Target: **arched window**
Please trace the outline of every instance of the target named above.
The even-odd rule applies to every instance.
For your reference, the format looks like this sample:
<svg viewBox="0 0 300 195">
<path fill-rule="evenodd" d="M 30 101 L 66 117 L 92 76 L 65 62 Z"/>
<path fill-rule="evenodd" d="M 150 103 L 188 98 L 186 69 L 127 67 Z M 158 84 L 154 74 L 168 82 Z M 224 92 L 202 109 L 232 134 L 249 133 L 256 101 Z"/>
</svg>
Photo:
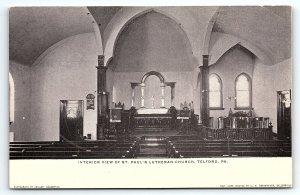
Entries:
<svg viewBox="0 0 300 195">
<path fill-rule="evenodd" d="M 222 89 L 222 82 L 220 77 L 216 74 L 211 74 L 209 77 L 209 105 L 210 109 L 221 109 L 223 106 Z"/>
<path fill-rule="evenodd" d="M 236 99 L 235 104 L 236 109 L 250 109 L 252 106 L 252 92 L 251 79 L 247 74 L 243 73 L 239 75 L 238 75 L 235 81 L 235 95 Z"/>
<path fill-rule="evenodd" d="M 14 83 L 13 79 L 10 73 L 9 74 L 9 121 L 10 123 L 14 122 L 14 111 L 15 111 L 14 96 L 15 90 Z"/>
</svg>

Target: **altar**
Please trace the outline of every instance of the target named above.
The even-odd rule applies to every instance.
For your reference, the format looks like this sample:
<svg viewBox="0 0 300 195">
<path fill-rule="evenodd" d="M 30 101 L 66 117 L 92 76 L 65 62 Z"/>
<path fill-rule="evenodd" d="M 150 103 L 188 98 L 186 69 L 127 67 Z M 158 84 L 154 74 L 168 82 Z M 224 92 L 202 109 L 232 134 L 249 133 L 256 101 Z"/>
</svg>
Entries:
<svg viewBox="0 0 300 195">
<path fill-rule="evenodd" d="M 137 111 L 137 114 L 142 115 L 140 114 L 145 115 L 161 114 L 166 114 L 168 113 L 168 109 L 166 108 L 162 108 L 154 109 L 156 108 L 151 108 L 147 109 L 146 108 L 142 109 L 138 109 Z"/>
<path fill-rule="evenodd" d="M 142 109 L 138 109 L 134 115 L 133 116 L 133 122 L 134 130 L 143 130 L 148 131 L 155 130 L 157 131 L 170 130 L 172 126 L 172 120 L 173 116 L 172 115 L 169 111 L 170 110 L 165 108 L 155 109 L 148 109 L 144 108 Z"/>
<path fill-rule="evenodd" d="M 132 88 L 131 97 L 131 130 L 140 130 L 147 131 L 156 130 L 154 131 L 168 130 L 172 129 L 176 115 L 176 113 L 172 112 L 172 108 L 176 109 L 174 108 L 175 87 L 175 82 L 166 82 L 164 76 L 158 72 L 154 71 L 150 71 L 145 74 L 142 78 L 141 82 L 137 83 L 138 82 L 131 82 L 131 90 Z M 160 83 L 155 90 L 156 93 L 160 90 L 160 94 L 153 94 L 150 91 L 151 96 L 146 97 L 146 88 L 147 90 L 146 82 L 147 78 L 152 75 L 159 78 Z M 171 105 L 171 109 L 165 107 L 165 87 L 170 87 L 171 94 L 169 95 Z M 140 89 L 140 105 L 135 105 L 136 94 L 135 91 L 138 86 Z M 135 106 L 138 106 L 137 110 Z"/>
</svg>

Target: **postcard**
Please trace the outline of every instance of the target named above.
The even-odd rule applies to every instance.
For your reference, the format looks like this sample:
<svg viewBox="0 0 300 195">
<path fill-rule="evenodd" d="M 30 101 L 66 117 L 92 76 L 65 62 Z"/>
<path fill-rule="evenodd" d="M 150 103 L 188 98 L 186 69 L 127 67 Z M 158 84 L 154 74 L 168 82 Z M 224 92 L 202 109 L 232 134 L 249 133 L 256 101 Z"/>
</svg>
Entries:
<svg viewBox="0 0 300 195">
<path fill-rule="evenodd" d="M 10 7 L 9 15 L 9 187 L 14 189 L 113 188 L 289 188 L 293 187 L 292 172 L 292 122 L 291 118 L 292 98 L 291 23 L 292 8 L 287 6 L 126 6 L 89 6 L 85 7 Z"/>
</svg>

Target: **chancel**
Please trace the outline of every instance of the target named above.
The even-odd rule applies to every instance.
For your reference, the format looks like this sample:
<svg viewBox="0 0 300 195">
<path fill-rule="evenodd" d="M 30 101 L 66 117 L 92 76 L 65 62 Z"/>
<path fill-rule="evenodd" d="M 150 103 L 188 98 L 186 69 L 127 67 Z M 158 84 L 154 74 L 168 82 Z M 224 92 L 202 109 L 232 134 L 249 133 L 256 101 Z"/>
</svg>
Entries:
<svg viewBox="0 0 300 195">
<path fill-rule="evenodd" d="M 10 109 L 9 113 L 10 159 L 51 159 L 156 158 L 247 157 L 291 157 L 291 109 L 292 105 L 291 76 L 291 8 L 286 6 L 216 7 L 196 7 L 16 7 L 10 9 L 9 33 L 9 79 Z"/>
</svg>

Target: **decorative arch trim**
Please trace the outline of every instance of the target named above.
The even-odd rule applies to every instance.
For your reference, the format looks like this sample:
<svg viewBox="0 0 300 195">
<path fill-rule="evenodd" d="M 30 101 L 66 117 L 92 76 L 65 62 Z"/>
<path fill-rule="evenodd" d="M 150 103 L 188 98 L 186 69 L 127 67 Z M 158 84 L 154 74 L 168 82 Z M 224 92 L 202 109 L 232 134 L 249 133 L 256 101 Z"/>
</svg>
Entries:
<svg viewBox="0 0 300 195">
<path fill-rule="evenodd" d="M 146 79 L 150 76 L 152 75 L 157 76 L 160 80 L 161 84 L 165 84 L 165 80 L 164 76 L 160 73 L 156 71 L 149 71 L 151 72 L 147 72 L 142 78 L 141 83 L 145 83 Z"/>
<path fill-rule="evenodd" d="M 209 77 L 213 77 L 217 78 L 221 85 L 221 91 L 222 89 L 222 80 L 220 76 L 216 73 L 211 73 L 210 75 L 209 73 Z"/>
<path fill-rule="evenodd" d="M 236 77 L 235 82 L 237 82 L 237 80 L 240 76 L 244 75 L 246 78 L 247 76 L 247 78 L 251 83 L 251 78 L 247 73 L 243 72 L 241 73 Z"/>
</svg>

